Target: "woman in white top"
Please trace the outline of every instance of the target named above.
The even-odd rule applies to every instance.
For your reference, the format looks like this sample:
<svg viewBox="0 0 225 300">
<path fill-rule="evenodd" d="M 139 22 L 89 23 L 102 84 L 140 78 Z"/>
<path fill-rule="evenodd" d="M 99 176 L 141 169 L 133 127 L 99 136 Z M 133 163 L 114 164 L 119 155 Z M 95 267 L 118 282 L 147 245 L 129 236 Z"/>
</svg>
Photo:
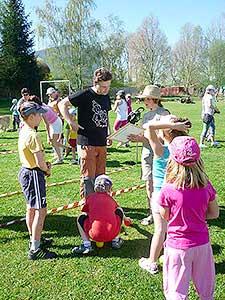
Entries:
<svg viewBox="0 0 225 300">
<path fill-rule="evenodd" d="M 206 89 L 205 93 L 202 99 L 202 110 L 203 128 L 200 139 L 200 147 L 203 148 L 207 147 L 204 143 L 207 136 L 208 130 L 210 134 L 211 144 L 213 146 L 214 146 L 218 144 L 214 139 L 215 135 L 215 120 L 213 115 L 217 109 L 215 103 L 215 89 L 213 85 L 209 85 Z"/>
<path fill-rule="evenodd" d="M 117 114 L 116 120 L 115 120 L 113 128 L 114 128 L 114 131 L 116 131 L 128 123 L 127 119 L 128 113 L 128 108 L 127 103 L 125 98 L 125 94 L 124 90 L 119 90 L 116 95 L 116 99 L 113 109 Z"/>
</svg>

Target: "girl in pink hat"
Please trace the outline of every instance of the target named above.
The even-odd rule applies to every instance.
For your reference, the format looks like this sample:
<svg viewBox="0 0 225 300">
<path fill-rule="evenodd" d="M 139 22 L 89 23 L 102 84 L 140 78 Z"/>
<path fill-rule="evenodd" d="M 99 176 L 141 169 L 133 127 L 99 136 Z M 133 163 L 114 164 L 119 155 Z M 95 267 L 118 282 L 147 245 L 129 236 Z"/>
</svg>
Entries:
<svg viewBox="0 0 225 300">
<path fill-rule="evenodd" d="M 192 280 L 200 299 L 214 300 L 213 296 L 215 285 L 215 269 L 212 250 L 210 242 L 206 219 L 213 219 L 219 217 L 219 210 L 216 198 L 216 192 L 209 180 L 204 170 L 203 160 L 200 157 L 200 149 L 195 139 L 187 136 L 181 136 L 175 138 L 169 146 L 170 154 L 170 158 L 167 166 L 166 177 L 166 184 L 162 187 L 158 201 L 160 208 L 160 213 L 163 218 L 168 221 L 168 232 L 164 251 L 163 276 L 164 292 L 167 300 L 187 299 L 188 291 L 191 278 Z"/>
</svg>

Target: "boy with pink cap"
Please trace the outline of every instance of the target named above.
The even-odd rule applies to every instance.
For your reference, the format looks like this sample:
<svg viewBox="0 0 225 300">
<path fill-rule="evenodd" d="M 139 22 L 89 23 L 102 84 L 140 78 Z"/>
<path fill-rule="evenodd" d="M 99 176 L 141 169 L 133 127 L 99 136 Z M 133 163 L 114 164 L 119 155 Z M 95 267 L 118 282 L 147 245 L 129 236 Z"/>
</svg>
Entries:
<svg viewBox="0 0 225 300">
<path fill-rule="evenodd" d="M 191 278 L 201 299 L 212 300 L 215 286 L 215 269 L 212 250 L 210 242 L 206 219 L 213 219 L 219 217 L 219 210 L 217 202 L 215 198 L 216 192 L 209 180 L 204 170 L 204 166 L 200 154 L 199 146 L 194 138 L 187 136 L 181 136 L 175 138 L 169 146 L 170 154 L 170 158 L 167 166 L 166 177 L 166 184 L 162 187 L 158 202 L 160 206 L 160 215 L 168 221 L 168 232 L 164 251 L 163 274 L 164 292 L 167 300 L 187 299 L 188 290 Z"/>
</svg>

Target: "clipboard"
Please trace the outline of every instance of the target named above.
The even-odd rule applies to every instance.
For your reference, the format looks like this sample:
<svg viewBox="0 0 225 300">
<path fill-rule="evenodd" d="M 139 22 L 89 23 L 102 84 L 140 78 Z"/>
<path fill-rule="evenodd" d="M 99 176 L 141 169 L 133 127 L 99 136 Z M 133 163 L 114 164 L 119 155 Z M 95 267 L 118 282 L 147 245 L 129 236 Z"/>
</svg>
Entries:
<svg viewBox="0 0 225 300">
<path fill-rule="evenodd" d="M 128 123 L 123 127 L 121 128 L 117 131 L 107 137 L 107 139 L 114 140 L 122 143 L 126 143 L 130 140 L 128 140 L 128 136 L 131 134 L 135 134 L 136 135 L 140 134 L 144 132 L 144 129 L 140 127 L 130 123 Z"/>
</svg>

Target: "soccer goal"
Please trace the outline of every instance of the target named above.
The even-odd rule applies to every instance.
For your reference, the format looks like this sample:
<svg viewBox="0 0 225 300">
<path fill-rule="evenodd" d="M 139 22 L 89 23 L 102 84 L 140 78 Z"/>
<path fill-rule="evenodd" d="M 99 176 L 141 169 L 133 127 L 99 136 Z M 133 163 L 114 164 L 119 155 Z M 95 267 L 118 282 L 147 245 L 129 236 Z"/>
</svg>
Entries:
<svg viewBox="0 0 225 300">
<path fill-rule="evenodd" d="M 60 86 L 62 85 L 67 87 L 68 89 L 68 95 L 72 94 L 71 93 L 71 87 L 70 80 L 51 80 L 49 81 L 40 81 L 40 93 L 41 101 L 43 102 L 45 94 L 46 94 L 46 91 L 44 89 L 44 85 L 49 84 L 47 85 L 52 84 L 54 85 L 54 88 L 56 83 L 57 85 L 57 90 L 58 88 L 60 93 Z"/>
</svg>

